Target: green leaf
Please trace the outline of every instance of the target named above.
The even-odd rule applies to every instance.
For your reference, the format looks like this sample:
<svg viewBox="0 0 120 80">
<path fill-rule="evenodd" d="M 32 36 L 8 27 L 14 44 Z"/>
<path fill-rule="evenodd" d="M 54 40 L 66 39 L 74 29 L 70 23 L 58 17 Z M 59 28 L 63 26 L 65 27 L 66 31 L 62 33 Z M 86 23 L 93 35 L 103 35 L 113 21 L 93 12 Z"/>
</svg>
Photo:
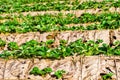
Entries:
<svg viewBox="0 0 120 80">
<path fill-rule="evenodd" d="M 103 76 L 102 77 L 103 80 L 105 80 L 110 79 L 113 75 L 113 73 L 109 72 L 111 73 L 106 74 Z"/>
<path fill-rule="evenodd" d="M 47 45 L 50 44 L 54 43 L 54 40 L 47 40 L 46 43 Z"/>
<path fill-rule="evenodd" d="M 4 50 L 0 55 L 1 58 L 9 58 L 10 57 L 14 55 L 9 51 L 5 50 Z"/>
<path fill-rule="evenodd" d="M 11 50 L 15 50 L 19 49 L 19 48 L 16 42 L 12 42 L 8 43 L 8 49 Z"/>
<path fill-rule="evenodd" d="M 58 79 L 62 77 L 62 75 L 66 72 L 63 70 L 59 70 L 57 71 L 56 71 L 54 75 L 57 77 L 55 78 L 59 78 Z"/>
<path fill-rule="evenodd" d="M 30 74 L 39 75 L 45 75 L 52 72 L 52 69 L 50 68 L 45 68 L 42 70 L 41 71 L 38 67 L 34 67 L 30 72 Z"/>
<path fill-rule="evenodd" d="M 46 68 L 45 68 L 41 71 L 44 71 L 47 75 L 47 73 L 51 73 L 52 71 L 52 69 L 48 67 Z"/>
<path fill-rule="evenodd" d="M 4 41 L 0 38 L 0 47 L 2 47 L 6 45 L 6 42 Z"/>
</svg>

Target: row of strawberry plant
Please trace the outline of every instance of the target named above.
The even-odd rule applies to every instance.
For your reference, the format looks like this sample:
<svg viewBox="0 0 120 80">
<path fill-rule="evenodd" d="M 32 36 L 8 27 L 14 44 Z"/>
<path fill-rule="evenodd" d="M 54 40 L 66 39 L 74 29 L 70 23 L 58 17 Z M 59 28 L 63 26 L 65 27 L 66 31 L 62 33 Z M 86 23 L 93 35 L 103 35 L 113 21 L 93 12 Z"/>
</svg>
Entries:
<svg viewBox="0 0 120 80">
<path fill-rule="evenodd" d="M 50 74 L 53 70 L 49 67 L 42 69 L 42 70 L 35 66 L 30 72 L 30 74 L 38 75 L 45 76 L 46 74 Z M 63 70 L 58 70 L 52 75 L 50 76 L 52 77 L 56 77 L 57 79 L 62 78 L 64 73 L 67 73 Z M 104 80 L 108 80 L 112 78 L 111 77 L 113 76 L 113 74 L 111 71 L 110 73 L 102 75 L 102 79 Z"/>
<path fill-rule="evenodd" d="M 5 21 L 6 22 L 2 22 L 1 21 L 0 26 L 4 25 L 5 26 L 11 26 L 9 25 L 18 26 L 31 26 L 44 25 L 44 26 L 49 24 L 55 26 L 53 25 L 58 25 L 63 26 L 67 24 L 71 24 L 72 23 L 77 24 L 81 23 L 96 22 L 111 21 L 119 21 L 120 19 L 120 14 L 118 13 L 106 13 L 96 14 L 84 13 L 79 17 L 77 17 L 73 14 L 68 14 L 64 15 L 61 13 L 56 15 L 48 14 L 43 15 L 31 16 L 30 15 L 24 16 L 22 15 L 18 16 L 8 17 L 10 18 Z M 3 20 L 6 18 L 2 18 L 1 16 L 1 20 Z"/>
<path fill-rule="evenodd" d="M 42 70 L 35 66 L 30 72 L 30 74 L 37 75 L 45 76 L 46 74 L 50 74 L 53 70 L 49 67 L 42 69 Z M 50 76 L 53 77 L 53 76 L 57 78 L 57 79 L 62 78 L 62 77 L 65 72 L 64 70 L 58 70 L 52 75 Z M 110 72 L 110 73 L 102 75 L 102 79 L 105 80 L 111 79 L 111 78 L 113 75 L 114 74 Z"/>
<path fill-rule="evenodd" d="M 30 74 L 38 75 L 45 76 L 47 74 L 49 74 L 54 71 L 49 67 L 42 69 L 42 70 L 37 67 L 34 67 L 30 72 Z M 57 79 L 62 78 L 62 75 L 66 72 L 63 70 L 58 70 L 52 75 L 50 75 L 56 77 Z"/>
<path fill-rule="evenodd" d="M 88 30 L 105 29 L 116 29 L 120 28 L 120 14 L 118 13 L 109 13 L 95 14 L 95 15 L 93 14 L 85 13 L 80 16 L 81 17 L 76 17 L 75 15 L 71 14 L 67 14 L 66 17 L 61 14 L 56 15 L 44 14 L 46 15 L 30 16 L 30 15 L 23 17 L 25 16 L 18 16 L 20 17 L 15 16 L 12 21 L 12 17 L 9 17 L 10 19 L 11 20 L 7 19 L 9 20 L 3 23 L 0 23 L 0 32 L 3 33 L 9 32 L 12 33 L 19 32 L 17 33 L 33 32 L 39 31 L 41 32 L 56 31 L 73 30 Z M 94 22 L 94 24 L 91 24 L 85 27 L 81 25 L 80 26 L 76 26 L 68 27 L 65 25 L 67 24 L 75 23 L 74 24 L 88 23 L 89 21 L 89 23 Z M 22 21 L 20 23 L 18 19 L 19 17 Z M 98 22 L 100 23 L 95 23 Z M 2 19 L 4 19 L 3 17 Z"/>
<path fill-rule="evenodd" d="M 26 0 L 11 0 L 13 1 L 7 0 L 0 0 L 0 5 L 12 5 L 10 6 L 15 5 L 19 5 L 32 4 L 38 3 L 51 2 L 48 0 L 28 0 L 30 1 Z M 55 0 L 50 0 L 53 1 L 57 1 Z"/>
<path fill-rule="evenodd" d="M 90 1 L 84 2 L 80 4 L 81 3 L 77 0 L 75 2 L 69 3 L 69 0 L 68 2 L 60 3 L 59 1 L 57 2 L 56 2 L 52 3 L 54 2 L 49 2 L 45 4 L 41 3 L 40 5 L 40 3 L 36 3 L 33 5 L 22 5 L 18 3 L 16 4 L 6 6 L 8 5 L 1 5 L 0 12 L 0 13 L 7 12 L 19 12 L 34 11 L 39 11 L 54 10 L 59 10 L 57 11 L 66 10 L 73 10 L 82 9 L 80 10 L 86 9 L 99 8 L 103 8 L 101 9 L 107 10 L 111 7 L 120 7 L 120 1 L 113 1 L 115 0 L 106 1 L 98 2 L 94 1 Z"/>
<path fill-rule="evenodd" d="M 97 23 L 86 26 L 81 26 L 83 25 L 78 26 L 74 26 L 70 27 L 66 26 L 54 26 L 50 25 L 42 26 L 44 25 L 30 26 L 22 26 L 24 27 L 20 26 L 22 27 L 18 26 L 0 26 L 0 33 L 19 33 L 34 32 L 39 32 L 43 33 L 44 32 L 59 31 L 64 31 L 68 30 L 72 31 L 79 30 L 95 30 L 110 29 L 119 29 L 120 27 L 120 21 L 115 21 L 111 22 L 107 21 L 103 21 L 102 23 L 98 24 Z"/>
<path fill-rule="evenodd" d="M 5 58 L 29 58 L 36 57 L 43 58 L 58 59 L 73 55 L 87 55 L 85 56 L 97 55 L 102 54 L 111 56 L 109 55 L 120 55 L 120 41 L 117 41 L 115 42 L 111 45 L 106 44 L 104 43 L 100 43 L 104 41 L 100 40 L 94 41 L 90 40 L 86 42 L 85 42 L 80 39 L 78 40 L 74 42 L 72 42 L 68 45 L 67 46 L 67 41 L 63 40 L 60 40 L 60 45 L 57 47 L 53 47 L 54 40 L 49 40 L 46 42 L 38 42 L 34 40 L 32 40 L 23 44 L 19 46 L 18 47 L 17 43 L 13 42 L 8 43 L 8 50 L 4 50 L 0 55 L 0 57 Z M 102 44 L 101 46 L 99 45 Z"/>
<path fill-rule="evenodd" d="M 70 3 L 70 1 L 69 0 L 65 1 L 67 0 L 59 0 L 61 1 L 55 0 L 28 0 L 30 1 L 26 0 L 11 0 L 13 1 L 7 0 L 0 0 L 0 4 L 1 6 L 4 5 L 8 5 L 12 6 L 17 5 L 26 5 L 40 3 L 55 3 L 59 2 L 64 3 Z M 77 1 L 78 0 L 76 0 L 76 1 Z"/>
</svg>

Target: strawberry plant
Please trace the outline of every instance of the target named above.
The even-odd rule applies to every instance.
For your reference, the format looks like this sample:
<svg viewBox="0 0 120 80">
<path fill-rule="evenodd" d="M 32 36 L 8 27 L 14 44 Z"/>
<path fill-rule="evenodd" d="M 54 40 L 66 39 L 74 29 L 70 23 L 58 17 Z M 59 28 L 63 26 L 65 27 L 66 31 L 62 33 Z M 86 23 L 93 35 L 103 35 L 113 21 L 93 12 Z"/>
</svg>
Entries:
<svg viewBox="0 0 120 80">
<path fill-rule="evenodd" d="M 35 11 L 39 11 L 54 10 L 60 11 L 63 10 L 77 10 L 81 9 L 79 10 L 89 9 L 96 8 L 100 8 L 104 10 L 108 10 L 108 8 L 113 7 L 118 8 L 116 7 L 120 7 L 120 1 L 118 0 L 119 1 L 115 1 L 113 0 L 114 1 L 109 0 L 107 1 L 105 0 L 101 2 L 91 1 L 82 2 L 80 5 L 80 2 L 77 0 L 70 3 L 70 1 L 63 1 L 62 3 L 59 1 L 50 1 L 52 2 L 48 1 L 40 1 L 42 0 L 38 1 L 38 0 L 27 2 L 29 1 L 11 1 L 7 0 L 3 1 L 3 0 L 0 2 L 1 7 L 0 8 L 0 13 L 7 13 L 18 12 L 22 12 Z M 28 5 L 26 4 L 31 4 L 31 3 L 34 5 Z"/>
<path fill-rule="evenodd" d="M 39 75 L 43 76 L 52 72 L 54 71 L 52 69 L 48 67 L 41 70 L 37 67 L 35 67 L 28 73 L 35 75 Z M 64 70 L 57 70 L 54 74 L 54 76 L 58 79 L 62 77 L 65 72 Z"/>
<path fill-rule="evenodd" d="M 40 43 L 34 40 L 32 40 L 23 44 L 18 47 L 17 43 L 11 42 L 8 44 L 8 48 L 7 52 L 9 52 L 10 55 L 9 55 L 5 57 L 10 57 L 10 56 L 14 58 L 26 58 L 39 57 L 43 58 L 58 59 L 73 55 L 76 53 L 78 55 L 88 55 L 86 56 L 97 55 L 102 54 L 110 56 L 108 55 L 119 55 L 120 53 L 120 46 L 119 41 L 115 42 L 113 45 L 109 45 L 104 43 L 100 46 L 98 45 L 102 43 L 102 40 L 92 41 L 91 40 L 86 42 L 85 42 L 80 39 L 76 41 L 66 45 L 66 41 L 62 40 L 61 41 L 60 45 L 56 47 L 49 47 L 53 41 L 54 40 L 49 40 L 46 42 L 40 42 Z M 4 55 L 2 56 L 9 54 L 7 53 L 3 51 L 1 55 L 1 56 Z"/>
<path fill-rule="evenodd" d="M 19 48 L 16 42 L 11 42 L 9 43 L 8 44 L 8 49 L 11 50 L 15 50 Z"/>
<path fill-rule="evenodd" d="M 65 72 L 64 70 L 59 70 L 57 71 L 56 71 L 54 75 L 55 75 L 57 79 L 62 78 L 62 77 Z"/>
<path fill-rule="evenodd" d="M 50 59 L 54 62 L 54 59 L 62 59 L 69 56 L 90 56 L 103 54 L 104 55 L 110 56 L 115 55 L 119 56 L 120 54 L 120 41 L 115 41 L 117 42 L 111 43 L 114 41 L 113 38 L 118 40 L 118 37 L 112 35 L 118 34 L 115 32 L 111 30 L 112 29 L 119 29 L 120 27 L 120 15 L 119 10 L 120 4 L 120 0 L 114 0 L 92 1 L 70 0 L 0 0 L 0 31 L 1 35 L 8 36 L 7 34 L 12 33 L 19 35 L 19 33 L 36 32 L 40 32 L 41 35 L 44 32 L 55 32 L 55 34 L 46 36 L 46 39 L 49 39 L 45 42 L 39 42 L 35 40 L 31 40 L 24 43 L 18 46 L 17 42 L 13 42 L 5 43 L 8 41 L 3 41 L 0 37 L 0 49 L 3 51 L 0 54 L 0 58 L 6 59 L 29 58 Z M 69 42 L 70 37 L 68 37 L 67 41 L 63 40 L 59 40 L 59 45 L 53 40 L 56 39 L 56 31 L 58 35 L 60 31 L 64 31 L 68 30 L 72 31 L 81 30 L 81 31 L 88 30 L 103 30 L 105 29 L 110 29 L 110 31 L 108 30 L 110 33 L 110 44 L 103 43 L 103 40 L 99 40 L 95 41 L 91 40 L 87 41 L 83 39 L 79 39 L 73 42 Z M 40 69 L 36 66 L 31 69 L 30 74 L 31 75 L 46 77 L 47 76 L 56 77 L 56 79 L 63 79 L 64 76 L 63 76 L 66 72 L 63 70 L 58 70 L 52 75 L 50 73 L 54 71 L 51 68 L 47 67 L 43 69 Z M 108 80 L 112 79 L 113 73 L 109 72 L 111 73 L 105 74 L 100 74 L 102 79 L 104 80 Z M 92 35 L 96 40 L 96 37 L 104 37 L 102 36 L 96 36 L 95 32 L 100 32 L 98 31 L 93 31 L 94 35 Z M 91 38 L 89 32 L 85 32 L 85 35 L 89 35 L 90 36 L 86 39 Z M 69 35 L 75 37 L 80 37 L 80 35 Z M 83 38 L 85 38 L 84 35 Z M 64 39 L 64 34 L 63 37 Z M 6 48 L 7 45 L 7 50 Z"/>
<path fill-rule="evenodd" d="M 45 73 L 37 67 L 34 67 L 30 72 L 30 74 L 39 75 L 43 75 Z"/>
<path fill-rule="evenodd" d="M 6 44 L 7 43 L 0 38 L 0 47 L 4 47 Z"/>
<path fill-rule="evenodd" d="M 103 75 L 102 78 L 104 80 L 111 80 L 111 78 L 113 75 L 114 74 L 110 72 L 110 73 Z"/>
<path fill-rule="evenodd" d="M 44 75 L 48 74 L 52 72 L 52 69 L 48 67 L 41 70 L 37 67 L 34 67 L 30 72 L 30 74 L 39 75 Z"/>
<path fill-rule="evenodd" d="M 5 59 L 9 59 L 9 57 L 13 57 L 13 53 L 12 55 L 10 51 L 4 50 L 2 55 L 1 53 L 0 56 L 0 57 Z"/>
<path fill-rule="evenodd" d="M 20 32 L 18 33 L 33 32 L 40 31 L 40 32 L 57 31 L 74 30 L 87 30 L 104 29 L 118 29 L 120 26 L 119 20 L 120 16 L 118 13 L 103 13 L 98 15 L 98 14 L 83 13 L 80 17 L 76 17 L 75 15 L 71 14 L 64 15 L 66 16 L 65 18 L 63 14 L 53 15 L 47 14 L 43 15 L 31 16 L 29 15 L 25 16 L 19 15 L 21 16 L 15 16 L 13 20 L 12 19 L 8 19 L 8 20 L 2 23 L 0 23 L 0 32 L 3 33 L 9 32 L 11 33 Z M 91 24 L 85 27 L 80 25 L 81 26 L 76 26 L 68 27 L 65 25 L 73 23 L 74 24 L 88 23 L 89 21 L 89 23 L 94 22 L 94 24 Z M 23 21 L 20 23 L 18 22 L 16 18 L 21 18 Z M 99 22 L 99 24 L 97 23 L 95 22 Z"/>
</svg>

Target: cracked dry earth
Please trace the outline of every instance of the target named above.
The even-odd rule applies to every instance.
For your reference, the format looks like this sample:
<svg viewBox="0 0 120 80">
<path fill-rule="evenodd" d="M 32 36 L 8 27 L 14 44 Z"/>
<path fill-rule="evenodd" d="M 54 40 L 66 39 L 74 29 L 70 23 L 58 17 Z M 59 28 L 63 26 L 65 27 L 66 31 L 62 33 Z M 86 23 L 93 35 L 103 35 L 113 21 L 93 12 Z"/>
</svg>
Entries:
<svg viewBox="0 0 120 80">
<path fill-rule="evenodd" d="M 17 59 L 5 60 L 1 59 L 0 62 L 0 80 L 29 80 L 56 80 L 56 78 L 51 75 L 57 70 L 65 70 L 66 72 L 63 76 L 63 78 L 57 80 L 102 80 L 101 74 L 107 74 L 107 73 L 111 72 L 113 73 L 112 80 L 120 80 L 120 65 L 119 67 L 120 61 L 120 57 L 115 57 L 97 56 L 86 57 L 80 56 L 74 56 L 72 57 L 68 57 L 64 59 L 58 60 L 41 59 L 35 58 L 37 59 Z M 53 69 L 53 73 L 45 75 L 46 76 L 39 76 L 31 75 L 29 74 L 30 70 L 35 66 L 36 66 L 40 68 L 41 69 L 48 67 L 52 68 Z"/>
</svg>

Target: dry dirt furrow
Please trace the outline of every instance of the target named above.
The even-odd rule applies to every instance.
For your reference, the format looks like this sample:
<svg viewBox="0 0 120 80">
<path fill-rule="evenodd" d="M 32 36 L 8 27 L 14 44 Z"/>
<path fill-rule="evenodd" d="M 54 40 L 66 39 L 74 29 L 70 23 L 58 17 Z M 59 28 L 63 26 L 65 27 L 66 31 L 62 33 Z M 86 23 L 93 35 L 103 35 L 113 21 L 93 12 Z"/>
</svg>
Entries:
<svg viewBox="0 0 120 80">
<path fill-rule="evenodd" d="M 113 30 L 109 32 L 110 38 L 110 42 L 112 43 L 116 41 L 120 41 L 120 30 L 114 30 L 116 31 Z"/>
<path fill-rule="evenodd" d="M 68 27 L 74 27 L 72 26 L 77 27 L 77 26 L 86 27 L 91 25 L 95 25 L 96 23 L 96 25 L 101 23 L 98 22 L 89 22 L 89 23 L 77 24 L 72 24 L 74 23 L 70 24 L 64 25 Z"/>
<path fill-rule="evenodd" d="M 27 12 L 22 12 L 21 14 L 25 16 L 29 14 L 32 16 L 40 15 L 49 14 L 54 14 L 52 15 L 60 13 L 67 14 L 69 13 L 74 14 L 78 17 L 82 14 L 85 13 L 98 14 L 96 13 L 100 14 L 98 13 L 109 12 L 116 12 L 120 13 L 120 8 L 116 8 L 112 7 L 111 8 L 110 7 L 108 11 L 104 11 L 104 10 L 98 8 L 96 9 L 91 9 L 81 10 L 77 10 L 63 11 L 41 11 Z M 14 13 L 10 14 L 4 13 L 0 15 L 2 16 L 2 17 L 14 15 L 18 16 L 20 14 L 18 13 Z"/>
<path fill-rule="evenodd" d="M 0 59 L 0 80 L 29 80 L 56 80 L 55 76 L 54 78 L 53 74 L 58 70 L 65 70 L 66 72 L 67 73 L 63 74 L 63 79 L 58 79 L 57 80 L 103 80 L 102 79 L 101 75 L 102 76 L 111 72 L 112 74 L 113 72 L 112 79 L 110 80 L 118 80 L 120 79 L 119 74 L 120 76 L 119 65 L 120 61 L 120 57 L 116 57 L 98 56 L 85 56 L 87 57 L 79 56 L 75 56 L 71 57 L 67 57 L 63 59 L 58 60 L 42 59 L 36 58 L 32 61 L 31 59 L 12 59 L 8 60 L 6 64 L 5 65 L 6 60 L 2 59 Z M 48 67 L 52 68 L 53 72 L 44 76 L 29 74 L 33 67 L 36 67 L 34 66 L 39 67 L 39 69 L 42 69 Z M 4 75 L 4 79 L 3 77 Z"/>
<path fill-rule="evenodd" d="M 116 70 L 117 80 L 120 80 L 120 65 L 119 67 L 120 63 L 120 56 L 119 56 L 115 57 L 114 61 L 115 59 Z"/>
<path fill-rule="evenodd" d="M 93 56 L 89 57 L 84 57 L 82 60 L 82 80 L 98 80 L 99 72 L 98 73 L 99 69 L 99 57 L 97 56 Z"/>
<path fill-rule="evenodd" d="M 4 78 L 6 80 L 14 80 L 12 79 L 16 80 L 21 79 L 25 79 L 27 75 L 26 74 L 28 70 L 30 64 L 31 66 L 32 63 L 30 59 L 10 59 L 12 60 L 8 60 L 5 67 Z"/>
<path fill-rule="evenodd" d="M 114 56 L 109 57 L 107 56 L 100 56 L 100 61 L 99 74 L 99 79 L 97 80 L 102 80 L 102 77 L 107 74 L 112 73 L 114 75 L 111 76 L 111 80 L 117 80 L 117 76 L 116 73 L 117 75 L 116 68 L 117 68 L 115 64 L 114 57 Z"/>
<path fill-rule="evenodd" d="M 0 80 L 3 80 L 4 78 L 4 74 L 5 70 L 6 60 L 2 59 L 0 59 Z"/>
</svg>

